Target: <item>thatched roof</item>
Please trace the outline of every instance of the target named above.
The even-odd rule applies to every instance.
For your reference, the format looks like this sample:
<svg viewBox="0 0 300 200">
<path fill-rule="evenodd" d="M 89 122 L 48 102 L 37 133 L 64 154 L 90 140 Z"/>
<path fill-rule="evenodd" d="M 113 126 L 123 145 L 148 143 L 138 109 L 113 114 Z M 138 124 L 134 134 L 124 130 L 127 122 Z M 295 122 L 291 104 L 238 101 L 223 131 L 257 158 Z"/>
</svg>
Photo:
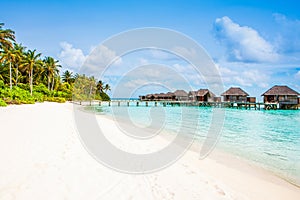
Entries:
<svg viewBox="0 0 300 200">
<path fill-rule="evenodd" d="M 168 92 L 167 95 L 174 96 L 176 95 L 172 92 Z"/>
<path fill-rule="evenodd" d="M 188 93 L 186 91 L 182 90 L 177 90 L 173 93 L 177 96 L 188 96 Z"/>
<path fill-rule="evenodd" d="M 196 96 L 197 95 L 197 91 L 189 91 L 188 95 L 191 96 Z"/>
<path fill-rule="evenodd" d="M 213 97 L 216 95 L 207 89 L 199 89 L 197 92 L 197 96 L 205 96 L 208 92 L 210 96 Z"/>
<path fill-rule="evenodd" d="M 175 94 L 171 92 L 169 92 L 165 94 L 162 94 L 163 97 L 171 97 L 175 96 Z"/>
<path fill-rule="evenodd" d="M 270 95 L 296 95 L 296 96 L 300 95 L 299 93 L 292 89 L 287 86 L 282 86 L 276 85 L 274 86 L 261 95 L 261 96 Z"/>
<path fill-rule="evenodd" d="M 245 91 L 238 87 L 232 87 L 228 89 L 228 90 L 221 94 L 221 96 L 226 96 L 228 95 L 233 96 L 249 96 L 249 94 L 245 92 Z"/>
</svg>

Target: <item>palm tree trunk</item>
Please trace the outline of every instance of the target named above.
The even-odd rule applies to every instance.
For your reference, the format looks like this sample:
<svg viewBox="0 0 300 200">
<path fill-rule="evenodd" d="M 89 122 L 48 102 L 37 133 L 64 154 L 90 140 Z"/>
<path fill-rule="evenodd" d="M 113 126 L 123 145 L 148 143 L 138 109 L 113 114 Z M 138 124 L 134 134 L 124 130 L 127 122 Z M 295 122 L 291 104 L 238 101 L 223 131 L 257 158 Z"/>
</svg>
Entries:
<svg viewBox="0 0 300 200">
<path fill-rule="evenodd" d="M 50 78 L 48 74 L 48 90 L 50 90 Z"/>
<path fill-rule="evenodd" d="M 17 64 L 16 71 L 16 87 L 18 83 L 18 66 Z"/>
<path fill-rule="evenodd" d="M 90 89 L 89 98 L 92 99 L 92 96 L 91 98 L 92 94 L 92 85 L 90 85 Z"/>
<path fill-rule="evenodd" d="M 31 69 L 30 76 L 30 93 L 32 97 L 33 83 L 33 69 Z"/>
<path fill-rule="evenodd" d="M 53 91 L 54 87 L 54 75 L 52 78 L 52 84 L 51 91 Z"/>
<path fill-rule="evenodd" d="M 11 62 L 11 60 L 9 64 L 9 68 L 10 82 L 10 90 L 12 90 L 12 73 Z"/>
</svg>

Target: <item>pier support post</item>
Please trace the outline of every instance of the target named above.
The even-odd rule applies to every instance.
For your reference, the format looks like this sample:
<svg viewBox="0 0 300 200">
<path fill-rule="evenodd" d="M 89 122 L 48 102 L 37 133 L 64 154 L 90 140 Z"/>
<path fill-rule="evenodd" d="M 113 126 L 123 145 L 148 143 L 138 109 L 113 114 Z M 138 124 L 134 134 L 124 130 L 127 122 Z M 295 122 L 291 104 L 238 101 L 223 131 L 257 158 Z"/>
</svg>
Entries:
<svg viewBox="0 0 300 200">
<path fill-rule="evenodd" d="M 127 102 L 127 106 L 129 107 L 129 102 Z"/>
</svg>

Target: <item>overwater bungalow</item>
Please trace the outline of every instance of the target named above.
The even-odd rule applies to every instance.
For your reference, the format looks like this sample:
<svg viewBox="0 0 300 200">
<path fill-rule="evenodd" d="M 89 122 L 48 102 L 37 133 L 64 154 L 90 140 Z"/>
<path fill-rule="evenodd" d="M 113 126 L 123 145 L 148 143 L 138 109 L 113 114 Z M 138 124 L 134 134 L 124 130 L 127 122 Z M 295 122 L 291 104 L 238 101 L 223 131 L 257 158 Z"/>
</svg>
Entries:
<svg viewBox="0 0 300 200">
<path fill-rule="evenodd" d="M 142 101 L 187 101 L 188 99 L 188 93 L 183 90 L 177 90 L 174 92 L 163 93 L 155 94 L 149 94 L 141 96 L 139 96 L 139 99 Z"/>
<path fill-rule="evenodd" d="M 170 92 L 166 93 L 152 94 L 142 95 L 144 96 L 139 96 L 139 99 L 142 101 L 172 101 L 176 100 L 176 95 L 174 93 Z"/>
<path fill-rule="evenodd" d="M 189 101 L 193 101 L 208 102 L 215 102 L 216 100 L 216 95 L 209 90 L 207 89 L 200 89 L 197 91 L 191 91 L 188 93 L 188 97 Z"/>
<path fill-rule="evenodd" d="M 276 85 L 274 86 L 261 95 L 262 96 L 264 97 L 264 103 L 275 103 L 279 104 L 279 109 L 285 109 L 296 108 L 296 106 L 300 104 L 299 99 L 300 94 L 296 91 L 287 86 L 283 85 L 284 86 Z"/>
<path fill-rule="evenodd" d="M 171 101 L 175 100 L 176 96 L 174 93 L 170 92 L 167 93 L 162 95 L 163 96 L 163 100 L 167 100 Z"/>
<path fill-rule="evenodd" d="M 197 91 L 189 91 L 188 96 L 188 100 L 191 101 L 197 101 Z"/>
<path fill-rule="evenodd" d="M 223 95 L 223 101 L 226 102 L 247 102 L 247 98 L 249 95 L 249 94 L 240 88 L 238 87 L 232 87 L 228 89 L 228 90 L 221 94 L 222 97 Z"/>
<path fill-rule="evenodd" d="M 178 101 L 188 101 L 188 93 L 186 91 L 182 90 L 177 90 L 174 92 L 175 96 L 175 100 Z"/>
</svg>

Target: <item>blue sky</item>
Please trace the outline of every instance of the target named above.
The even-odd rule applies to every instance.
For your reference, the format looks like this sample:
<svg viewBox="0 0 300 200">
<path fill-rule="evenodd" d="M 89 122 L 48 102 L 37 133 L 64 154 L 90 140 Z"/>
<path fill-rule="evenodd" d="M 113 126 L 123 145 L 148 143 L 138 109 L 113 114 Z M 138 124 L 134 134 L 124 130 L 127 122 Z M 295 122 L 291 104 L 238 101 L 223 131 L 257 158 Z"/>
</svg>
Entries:
<svg viewBox="0 0 300 200">
<path fill-rule="evenodd" d="M 104 40 L 120 32 L 135 28 L 148 27 L 161 27 L 175 30 L 187 35 L 204 47 L 217 65 L 224 80 L 225 87 L 234 86 L 240 86 L 253 96 L 258 96 L 274 84 L 287 84 L 300 92 L 300 14 L 299 9 L 300 5 L 299 1 L 283 1 L 279 0 L 267 1 L 243 1 L 239 0 L 219 1 L 86 1 L 23 1 L 3 0 L 1 6 L 0 21 L 5 23 L 5 27 L 15 30 L 18 42 L 32 49 L 36 49 L 44 54 L 58 58 L 65 68 L 77 71 L 91 50 Z M 120 66 L 132 65 L 142 61 L 148 63 L 152 61 L 149 57 L 141 58 L 141 53 L 137 55 L 122 59 Z M 189 67 L 184 62 L 172 63 L 162 59 L 161 63 Z M 116 80 L 105 79 L 113 86 Z M 204 87 L 200 82 L 192 87 Z"/>
</svg>

